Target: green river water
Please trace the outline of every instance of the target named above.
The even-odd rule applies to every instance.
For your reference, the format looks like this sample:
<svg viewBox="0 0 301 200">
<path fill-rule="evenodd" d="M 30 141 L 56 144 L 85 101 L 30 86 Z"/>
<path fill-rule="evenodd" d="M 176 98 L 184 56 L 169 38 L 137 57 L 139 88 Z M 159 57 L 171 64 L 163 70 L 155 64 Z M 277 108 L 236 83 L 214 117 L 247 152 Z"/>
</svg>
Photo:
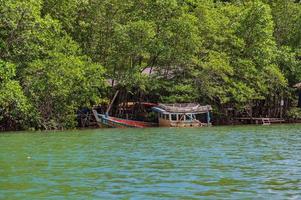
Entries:
<svg viewBox="0 0 301 200">
<path fill-rule="evenodd" d="M 27 199 L 168 199 L 301 199 L 301 125 L 282 125 L 265 127 L 261 126 L 199 128 L 195 129 L 158 128 L 146 129 L 101 129 L 77 131 L 55 132 L 24 132 L 0 134 L 0 199 L 6 200 Z"/>
</svg>

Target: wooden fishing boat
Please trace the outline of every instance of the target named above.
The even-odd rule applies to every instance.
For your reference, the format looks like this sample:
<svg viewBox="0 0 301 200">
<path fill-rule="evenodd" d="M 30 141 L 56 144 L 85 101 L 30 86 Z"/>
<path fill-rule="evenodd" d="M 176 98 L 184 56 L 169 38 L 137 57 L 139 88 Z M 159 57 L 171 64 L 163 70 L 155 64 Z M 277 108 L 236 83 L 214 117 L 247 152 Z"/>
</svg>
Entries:
<svg viewBox="0 0 301 200">
<path fill-rule="evenodd" d="M 157 126 L 157 124 L 148 122 L 138 121 L 125 119 L 114 117 L 109 116 L 109 112 L 112 106 L 112 105 L 116 98 L 119 92 L 120 91 L 117 91 L 114 96 L 105 114 L 100 114 L 94 109 L 93 108 L 93 113 L 97 122 L 100 127 L 104 127 L 121 128 L 130 128 L 128 127 L 137 128 L 144 128 Z"/>
<path fill-rule="evenodd" d="M 105 113 L 106 114 L 100 114 L 93 108 L 93 113 L 95 117 L 97 122 L 101 127 L 106 126 L 106 127 L 123 128 L 133 127 L 134 128 L 142 128 L 158 126 L 165 127 L 190 127 L 211 126 L 210 117 L 210 112 L 213 108 L 209 105 L 203 106 L 195 103 L 177 104 L 160 104 L 146 103 L 145 105 L 151 108 L 151 110 L 158 113 L 158 123 L 154 123 L 139 121 L 125 119 L 114 117 L 109 116 L 109 112 L 119 92 L 117 91 Z M 206 114 L 206 123 L 202 122 L 197 116 L 200 115 Z M 133 102 L 132 106 L 136 105 Z"/>
<path fill-rule="evenodd" d="M 130 120 L 119 118 L 108 116 L 109 115 L 100 114 L 95 110 L 93 110 L 93 113 L 96 119 L 96 120 L 100 127 L 104 127 L 121 128 L 127 128 L 131 127 L 132 128 L 144 128 L 157 126 L 157 124 L 155 123 L 146 122 L 140 121 Z"/>
</svg>

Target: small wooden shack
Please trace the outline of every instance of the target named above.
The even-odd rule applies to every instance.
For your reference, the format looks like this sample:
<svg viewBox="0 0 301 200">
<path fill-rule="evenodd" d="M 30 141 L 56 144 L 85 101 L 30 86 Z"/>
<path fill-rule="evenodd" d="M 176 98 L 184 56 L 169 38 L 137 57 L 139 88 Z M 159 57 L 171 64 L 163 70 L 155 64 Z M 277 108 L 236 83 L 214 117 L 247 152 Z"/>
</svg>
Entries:
<svg viewBox="0 0 301 200">
<path fill-rule="evenodd" d="M 158 113 L 158 116 L 159 126 L 164 127 L 196 127 L 207 126 L 211 125 L 210 118 L 210 112 L 212 109 L 211 105 L 202 106 L 198 104 L 194 103 L 186 103 L 182 104 L 159 104 L 159 105 L 152 108 L 153 110 L 154 111 Z M 202 122 L 201 118 L 203 118 L 199 115 L 203 115 L 204 116 L 202 117 L 206 119 L 206 122 Z"/>
</svg>

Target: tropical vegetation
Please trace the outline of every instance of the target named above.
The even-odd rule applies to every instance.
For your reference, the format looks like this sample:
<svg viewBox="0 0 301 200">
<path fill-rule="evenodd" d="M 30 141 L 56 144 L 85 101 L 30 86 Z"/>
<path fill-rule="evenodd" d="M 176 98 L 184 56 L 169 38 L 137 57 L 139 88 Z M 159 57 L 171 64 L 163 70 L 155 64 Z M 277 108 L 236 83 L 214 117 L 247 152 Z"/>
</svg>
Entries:
<svg viewBox="0 0 301 200">
<path fill-rule="evenodd" d="M 292 106 L 295 93 L 291 86 L 301 81 L 301 2 L 294 0 L 136 0 L 0 0 L 0 129 L 55 129 L 72 128 L 76 126 L 75 112 L 79 109 L 107 102 L 118 88 L 126 97 L 128 93 L 137 100 L 157 102 L 196 102 L 213 105 L 218 116 L 223 114 L 227 108 L 241 109 L 250 105 L 254 107 L 275 106 L 283 99 L 287 107 Z"/>
</svg>

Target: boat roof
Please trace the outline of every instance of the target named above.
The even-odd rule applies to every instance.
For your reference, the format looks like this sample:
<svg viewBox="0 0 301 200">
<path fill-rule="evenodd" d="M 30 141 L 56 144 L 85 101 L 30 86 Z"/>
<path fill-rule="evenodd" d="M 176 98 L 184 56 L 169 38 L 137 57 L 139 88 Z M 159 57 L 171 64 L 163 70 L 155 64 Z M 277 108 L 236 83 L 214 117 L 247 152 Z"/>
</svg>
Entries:
<svg viewBox="0 0 301 200">
<path fill-rule="evenodd" d="M 148 102 L 124 102 L 126 103 L 121 103 L 117 106 L 123 106 L 123 104 L 124 104 L 129 107 L 130 107 L 134 106 L 138 104 L 142 105 L 146 107 L 153 107 L 158 105 L 159 104 Z"/>
<path fill-rule="evenodd" d="M 158 104 L 158 106 L 153 107 L 153 110 L 156 112 L 167 114 L 168 113 L 196 113 L 194 114 L 202 113 L 206 113 L 212 110 L 212 109 L 211 105 L 200 106 L 202 105 L 195 103 L 180 103 L 182 104 L 177 103 L 175 104 Z"/>
</svg>

